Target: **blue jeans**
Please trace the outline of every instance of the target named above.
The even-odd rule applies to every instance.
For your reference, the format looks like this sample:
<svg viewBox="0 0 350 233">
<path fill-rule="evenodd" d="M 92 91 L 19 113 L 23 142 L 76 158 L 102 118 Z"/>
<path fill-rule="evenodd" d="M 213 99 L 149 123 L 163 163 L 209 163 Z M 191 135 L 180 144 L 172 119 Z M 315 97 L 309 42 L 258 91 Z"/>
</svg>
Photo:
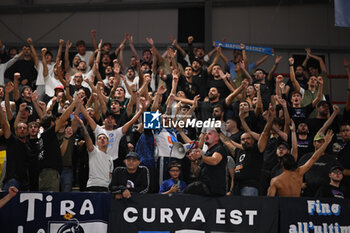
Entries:
<svg viewBox="0 0 350 233">
<path fill-rule="evenodd" d="M 3 191 L 6 192 L 7 192 L 10 187 L 13 186 L 17 188 L 18 189 L 20 189 L 20 182 L 17 180 L 13 178 L 9 180 L 4 184 Z"/>
<path fill-rule="evenodd" d="M 253 187 L 245 186 L 241 188 L 240 191 L 240 195 L 243 196 L 258 196 L 259 193 L 257 188 Z"/>
<path fill-rule="evenodd" d="M 70 167 L 63 167 L 60 178 L 60 182 L 61 192 L 70 192 L 72 191 L 73 181 L 73 169 Z"/>
</svg>

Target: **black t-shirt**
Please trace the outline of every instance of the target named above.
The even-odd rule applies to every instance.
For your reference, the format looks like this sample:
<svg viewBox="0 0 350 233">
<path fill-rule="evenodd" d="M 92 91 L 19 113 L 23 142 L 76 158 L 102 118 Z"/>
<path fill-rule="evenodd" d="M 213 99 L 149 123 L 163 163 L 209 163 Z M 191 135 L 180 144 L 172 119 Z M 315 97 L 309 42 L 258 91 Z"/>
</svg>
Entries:
<svg viewBox="0 0 350 233">
<path fill-rule="evenodd" d="M 200 118 L 203 122 L 204 121 L 210 118 L 213 118 L 212 113 L 213 113 L 213 109 L 215 105 L 222 105 L 226 110 L 226 104 L 224 99 L 223 99 L 216 102 L 205 102 L 199 101 L 198 104 L 199 109 L 200 113 Z"/>
<path fill-rule="evenodd" d="M 245 118 L 245 120 L 247 124 L 251 130 L 257 133 L 261 133 L 263 130 L 266 123 L 266 122 L 262 116 L 261 114 L 257 116 L 256 116 L 254 111 L 249 111 L 249 113 L 248 117 Z M 237 101 L 231 104 L 231 110 L 232 108 L 234 118 L 239 119 L 239 107 L 240 101 Z"/>
<path fill-rule="evenodd" d="M 39 155 L 39 160 L 40 170 L 47 168 L 55 169 L 56 170 L 60 173 L 62 169 L 62 159 L 59 142 L 58 141 L 55 130 L 55 125 L 53 125 L 42 133 L 40 138 L 39 141 L 41 151 Z"/>
<path fill-rule="evenodd" d="M 311 105 L 313 104 L 311 102 L 310 104 L 304 107 L 292 108 L 294 107 L 288 106 L 288 108 L 289 114 L 291 118 L 292 118 L 295 123 L 295 124 L 297 127 L 299 123 L 304 120 L 307 119 L 314 109 L 315 108 Z"/>
<path fill-rule="evenodd" d="M 222 196 L 226 194 L 226 171 L 227 157 L 226 153 L 224 149 L 220 144 L 217 144 L 207 150 L 204 156 L 208 156 L 210 157 L 216 152 L 220 153 L 222 155 L 222 159 L 217 165 L 213 166 L 214 165 L 209 165 L 203 162 L 201 163 L 200 180 L 201 181 L 207 185 L 212 195 L 220 195 Z"/>
<path fill-rule="evenodd" d="M 38 157 L 40 152 L 39 141 L 38 137 L 34 139 L 29 139 L 29 143 L 28 144 L 30 149 L 29 168 L 29 179 L 30 191 L 38 191 L 39 185 L 39 161 Z"/>
<path fill-rule="evenodd" d="M 273 92 L 274 88 L 273 87 L 273 82 L 268 82 L 266 79 L 266 84 L 260 84 L 261 100 L 262 98 L 263 108 L 264 110 L 268 110 L 270 101 L 271 101 L 271 96 Z"/>
<path fill-rule="evenodd" d="M 6 172 L 5 176 L 4 183 L 13 178 L 18 180 L 21 184 L 20 190 L 25 190 L 28 183 L 28 177 L 27 175 L 30 153 L 28 145 L 17 139 L 17 137 L 12 134 L 6 141 Z"/>
<path fill-rule="evenodd" d="M 259 188 L 260 175 L 263 162 L 263 153 L 259 152 L 256 142 L 252 147 L 246 150 L 236 149 L 235 155 L 236 163 L 235 174 L 234 176 L 236 184 L 241 188 L 245 186 L 251 186 Z"/>
<path fill-rule="evenodd" d="M 220 99 L 223 99 L 227 97 L 230 93 L 230 91 L 223 80 L 222 79 L 218 80 L 213 79 L 212 77 L 208 79 L 208 88 L 216 87 L 218 91 L 220 94 Z"/>
<path fill-rule="evenodd" d="M 310 134 L 311 137 L 313 138 L 316 134 L 322 127 L 327 120 L 328 119 L 324 119 L 312 118 L 307 120 L 307 123 Z M 334 133 L 335 132 L 339 132 L 339 128 L 337 124 L 339 122 L 336 118 L 328 129 L 332 129 Z M 327 132 L 327 129 L 324 131 Z"/>
<path fill-rule="evenodd" d="M 344 199 L 345 196 L 344 195 L 343 190 L 337 187 L 330 184 L 323 186 L 321 186 L 317 191 L 315 197 L 320 198 L 339 198 Z"/>
<path fill-rule="evenodd" d="M 336 161 L 336 156 L 332 154 L 324 154 L 318 159 L 310 169 L 306 172 L 304 176 L 304 180 L 307 184 L 307 188 L 306 188 L 304 193 L 303 196 L 313 197 L 315 194 L 318 188 L 323 185 L 327 185 L 329 182 L 329 176 L 328 176 L 330 168 L 338 164 L 337 159 Z M 298 163 L 298 167 L 299 167 L 305 164 L 312 156 L 314 152 L 310 152 L 302 157 L 299 161 Z"/>
<path fill-rule="evenodd" d="M 112 179 L 110 184 L 109 187 L 111 191 L 123 190 L 127 189 L 132 193 L 147 193 L 149 189 L 149 184 L 150 180 L 148 168 L 143 166 L 139 166 L 135 173 L 129 173 L 125 167 L 117 167 L 113 172 Z"/>
<path fill-rule="evenodd" d="M 201 69 L 201 72 L 197 75 L 193 76 L 192 79 L 193 83 L 198 87 L 199 87 L 200 100 L 203 101 L 206 96 L 207 96 L 209 91 L 208 84 L 208 73 L 205 71 Z"/>
<path fill-rule="evenodd" d="M 277 145 L 279 145 L 283 140 L 279 137 L 270 137 L 267 142 L 267 144 L 263 154 L 264 160 L 263 169 L 266 170 L 271 171 L 274 166 L 278 163 L 277 154 L 276 156 Z"/>
<path fill-rule="evenodd" d="M 180 79 L 182 82 L 178 84 L 178 90 L 179 90 L 183 91 L 188 99 L 193 99 L 196 95 L 200 94 L 200 86 L 196 86 L 198 85 L 193 81 L 193 78 L 191 83 L 187 81 L 185 77 L 184 76 L 180 76 L 184 78 Z"/>
<path fill-rule="evenodd" d="M 230 139 L 235 142 L 237 143 L 241 143 L 241 136 L 244 132 L 245 131 L 240 131 L 234 134 L 230 135 Z"/>
<path fill-rule="evenodd" d="M 37 79 L 37 72 L 35 68 L 34 67 L 34 61 L 32 60 L 26 60 L 22 59 L 17 61 L 10 67 L 10 68 L 6 70 L 5 75 L 5 77 L 11 80 L 13 80 L 13 74 L 17 72 L 21 74 L 20 82 L 25 79 L 28 79 L 29 82 L 28 85 L 31 86 L 31 82 Z"/>
<path fill-rule="evenodd" d="M 311 137 L 308 135 L 306 139 L 300 139 L 297 134 L 298 153 L 298 160 L 306 154 L 310 152 L 314 151 L 313 141 L 313 137 Z"/>
</svg>

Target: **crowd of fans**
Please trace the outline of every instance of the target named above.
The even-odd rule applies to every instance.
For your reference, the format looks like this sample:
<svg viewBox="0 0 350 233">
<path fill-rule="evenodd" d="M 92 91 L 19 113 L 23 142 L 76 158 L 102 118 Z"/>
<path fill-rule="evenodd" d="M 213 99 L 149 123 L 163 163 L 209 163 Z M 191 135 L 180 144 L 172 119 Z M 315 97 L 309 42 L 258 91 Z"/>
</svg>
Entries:
<svg viewBox="0 0 350 233">
<path fill-rule="evenodd" d="M 71 42 L 60 39 L 56 58 L 44 47 L 39 53 L 30 37 L 23 49 L 7 48 L 0 40 L 0 97 L 1 101 L 0 116 L 1 127 L 0 134 L 1 148 L 7 152 L 1 176 L 2 190 L 37 191 L 71 192 L 72 190 L 104 192 L 110 191 L 116 199 L 128 198 L 135 193 L 188 193 L 213 196 L 235 195 L 250 196 L 266 195 L 335 197 L 342 198 L 350 196 L 350 76 L 349 63 L 345 58 L 344 65 L 348 80 L 346 105 L 342 114 L 339 107 L 330 103 L 329 96 L 323 93 L 323 86 L 327 79 L 327 71 L 323 60 L 306 48 L 306 57 L 302 64 L 295 64 L 293 58 L 263 56 L 257 61 L 249 61 L 243 43 L 240 50 L 233 50 L 233 58 L 227 58 L 220 47 L 215 47 L 207 54 L 202 47 L 194 47 L 194 38 L 189 35 L 187 48 L 182 48 L 173 37 L 169 46 L 163 54 L 158 51 L 152 38 L 146 38 L 150 48 L 143 50 L 141 57 L 133 45 L 133 37 L 127 33 L 119 46 L 113 52 L 111 43 L 96 42 L 96 31 L 91 30 L 93 51 L 87 51 L 84 40 L 80 40 L 75 43 L 76 55 L 70 58 Z M 156 117 L 161 115 L 160 129 L 143 129 L 143 112 L 153 111 Z M 274 74 L 280 62 L 288 62 L 290 69 L 289 78 Z M 194 127 L 181 123 L 192 121 L 215 121 L 215 127 Z M 191 145 L 191 149 L 181 155 L 178 147 L 174 150 L 173 145 L 178 142 Z M 266 59 L 274 59 L 274 66 L 267 72 L 259 67 Z M 123 52 L 128 45 L 134 55 L 128 60 L 124 59 Z M 311 60 L 317 61 L 318 66 L 309 66 Z"/>
</svg>

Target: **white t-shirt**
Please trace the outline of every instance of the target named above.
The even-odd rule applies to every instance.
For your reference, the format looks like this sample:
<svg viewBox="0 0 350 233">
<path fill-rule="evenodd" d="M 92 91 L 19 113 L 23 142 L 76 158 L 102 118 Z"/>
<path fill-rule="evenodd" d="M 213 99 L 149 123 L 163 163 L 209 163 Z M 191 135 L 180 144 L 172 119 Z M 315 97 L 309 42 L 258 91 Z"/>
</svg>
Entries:
<svg viewBox="0 0 350 233">
<path fill-rule="evenodd" d="M 54 77 L 54 73 L 53 76 L 50 73 L 45 79 L 45 94 L 49 96 L 49 97 L 53 97 L 55 94 L 55 88 L 60 85 L 63 86 L 63 85 L 59 80 Z"/>
<path fill-rule="evenodd" d="M 87 68 L 87 70 L 89 70 L 92 68 L 89 66 L 89 62 L 90 58 L 94 53 L 93 51 L 87 51 L 86 50 L 85 55 L 81 55 L 78 53 L 77 52 L 76 56 L 79 56 L 81 60 L 86 62 Z"/>
<path fill-rule="evenodd" d="M 45 85 L 45 80 L 43 74 L 43 64 L 41 60 L 40 60 L 38 64 L 38 67 L 36 69 L 38 73 L 36 83 L 36 85 Z M 55 62 L 51 62 L 51 64 L 47 64 L 48 72 L 48 76 L 53 75 L 54 75 L 54 70 Z"/>
<path fill-rule="evenodd" d="M 174 142 L 178 142 L 178 141 L 175 134 L 170 132 L 163 128 L 162 127 L 161 131 L 158 130 L 154 130 L 154 136 L 156 143 L 156 155 L 160 157 L 169 157 L 171 156 L 171 152 L 173 145 Z"/>
<path fill-rule="evenodd" d="M 78 53 L 74 56 L 79 56 L 81 60 L 86 62 L 87 64 L 88 65 L 90 58 L 93 54 L 93 51 L 86 51 L 84 55 L 82 55 Z"/>
<path fill-rule="evenodd" d="M 132 81 L 127 78 L 126 77 L 126 82 L 128 83 L 130 87 L 133 85 L 137 86 L 136 87 L 136 90 L 140 89 L 139 88 L 139 76 L 135 76 L 134 80 Z M 131 95 L 128 91 L 124 82 L 125 81 L 121 81 L 121 85 L 126 91 L 125 97 L 127 98 L 131 98 Z"/>
<path fill-rule="evenodd" d="M 5 63 L 0 64 L 0 85 L 4 85 L 5 84 L 4 81 L 4 77 L 5 71 L 15 63 L 18 59 L 18 55 L 15 55 L 14 57 Z"/>
<path fill-rule="evenodd" d="M 109 142 L 107 152 L 112 158 L 114 160 L 118 158 L 119 148 L 119 144 L 121 139 L 123 135 L 122 131 L 122 127 L 120 127 L 114 130 L 106 130 L 101 127 L 102 126 L 97 125 L 94 131 L 96 142 L 97 140 L 97 136 L 102 133 L 106 134 L 108 136 Z"/>
<path fill-rule="evenodd" d="M 113 162 L 111 157 L 107 154 L 101 151 L 95 146 L 94 147 L 93 151 L 89 152 L 89 178 L 87 183 L 87 187 L 97 186 L 102 187 L 108 187 L 110 182 L 110 175 L 113 171 Z"/>
</svg>

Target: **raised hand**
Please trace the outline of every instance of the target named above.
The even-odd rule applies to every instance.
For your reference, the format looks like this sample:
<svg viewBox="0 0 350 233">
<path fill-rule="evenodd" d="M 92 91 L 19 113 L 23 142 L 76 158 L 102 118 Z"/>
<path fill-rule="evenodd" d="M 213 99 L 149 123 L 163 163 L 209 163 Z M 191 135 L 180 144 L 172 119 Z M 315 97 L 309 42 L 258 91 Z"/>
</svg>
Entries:
<svg viewBox="0 0 350 233">
<path fill-rule="evenodd" d="M 95 101 L 99 100 L 98 99 L 98 94 L 94 92 L 92 94 L 92 99 Z"/>
<path fill-rule="evenodd" d="M 254 87 L 257 92 L 260 91 L 260 83 L 256 83 L 255 82 Z"/>
<path fill-rule="evenodd" d="M 121 78 L 124 83 L 126 82 L 126 78 L 125 75 L 120 75 Z"/>
<path fill-rule="evenodd" d="M 289 60 L 289 65 L 294 65 L 294 59 L 295 58 L 291 57 L 287 60 Z"/>
<path fill-rule="evenodd" d="M 98 50 L 101 50 L 102 46 L 103 39 L 100 39 L 100 41 L 98 45 Z"/>
<path fill-rule="evenodd" d="M 175 100 L 175 94 L 171 93 L 169 96 L 169 101 L 172 102 Z"/>
<path fill-rule="evenodd" d="M 291 131 L 295 131 L 296 130 L 294 121 L 292 120 L 291 119 L 289 127 Z"/>
<path fill-rule="evenodd" d="M 46 112 L 46 103 L 42 101 L 38 101 L 40 102 L 38 103 L 41 109 L 45 112 Z M 54 101 L 53 103 L 55 103 Z"/>
<path fill-rule="evenodd" d="M 241 83 L 241 85 L 245 88 L 249 85 L 249 81 L 246 79 L 244 79 Z M 259 86 L 260 86 L 260 85 L 259 84 Z"/>
<path fill-rule="evenodd" d="M 40 95 L 37 95 L 37 91 L 35 90 L 36 91 L 32 92 L 32 94 L 31 98 L 33 103 L 37 102 L 38 99 Z"/>
<path fill-rule="evenodd" d="M 17 72 L 15 73 L 14 74 L 14 79 L 19 80 L 21 76 L 21 74 Z"/>
<path fill-rule="evenodd" d="M 34 44 L 33 43 L 33 42 L 32 38 L 28 37 L 30 38 L 27 38 L 27 43 L 30 45 Z"/>
<path fill-rule="evenodd" d="M 162 86 L 159 86 L 157 93 L 163 95 L 167 90 L 164 85 L 160 85 Z"/>
<path fill-rule="evenodd" d="M 42 48 L 41 51 L 42 56 L 46 55 L 47 51 L 47 48 Z"/>
<path fill-rule="evenodd" d="M 286 83 L 281 82 L 280 85 L 279 85 L 282 90 L 284 90 L 285 84 Z"/>
<path fill-rule="evenodd" d="M 27 106 L 27 103 L 23 103 L 21 104 L 20 104 L 19 108 L 19 112 L 23 112 Z"/>
<path fill-rule="evenodd" d="M 307 56 L 310 56 L 311 53 L 311 49 L 310 48 L 306 48 L 305 50 L 307 54 Z"/>
<path fill-rule="evenodd" d="M 154 42 L 152 38 L 148 38 L 147 36 L 146 41 L 153 47 L 154 46 Z"/>
<path fill-rule="evenodd" d="M 8 82 L 5 87 L 5 93 L 11 93 L 14 89 L 14 84 L 12 82 Z"/>
<path fill-rule="evenodd" d="M 67 39 L 66 46 L 68 49 L 71 48 L 72 44 L 72 42 L 71 42 L 68 40 Z"/>
<path fill-rule="evenodd" d="M 287 104 L 285 100 L 280 96 L 276 96 L 277 100 L 281 105 L 283 107 L 287 107 Z"/>
<path fill-rule="evenodd" d="M 198 102 L 200 98 L 200 95 L 196 95 L 193 100 L 194 102 L 193 103 L 193 107 L 197 108 L 198 106 Z"/>
<path fill-rule="evenodd" d="M 174 69 L 172 72 L 173 79 L 176 81 L 178 81 L 179 77 L 179 73 L 177 69 Z"/>
<path fill-rule="evenodd" d="M 325 142 L 327 145 L 331 142 L 334 135 L 333 131 L 332 130 L 328 130 L 324 138 Z"/>
<path fill-rule="evenodd" d="M 338 114 L 340 111 L 340 110 L 339 106 L 335 105 L 333 105 L 333 111 Z"/>
<path fill-rule="evenodd" d="M 144 76 L 145 80 L 146 83 L 150 83 L 151 81 L 151 76 L 148 74 Z"/>
<path fill-rule="evenodd" d="M 8 191 L 11 198 L 15 196 L 18 192 L 18 190 L 15 186 L 11 186 L 11 188 L 10 186 Z"/>
<path fill-rule="evenodd" d="M 323 80 L 322 76 L 318 76 L 317 79 L 317 83 L 318 81 L 319 86 L 323 86 Z"/>
<path fill-rule="evenodd" d="M 272 119 L 276 116 L 276 112 L 274 107 L 270 102 L 268 113 L 269 111 L 269 118 L 273 118 Z"/>
<path fill-rule="evenodd" d="M 282 60 L 282 56 L 276 56 L 275 60 L 275 64 L 280 64 L 278 63 Z"/>
</svg>

